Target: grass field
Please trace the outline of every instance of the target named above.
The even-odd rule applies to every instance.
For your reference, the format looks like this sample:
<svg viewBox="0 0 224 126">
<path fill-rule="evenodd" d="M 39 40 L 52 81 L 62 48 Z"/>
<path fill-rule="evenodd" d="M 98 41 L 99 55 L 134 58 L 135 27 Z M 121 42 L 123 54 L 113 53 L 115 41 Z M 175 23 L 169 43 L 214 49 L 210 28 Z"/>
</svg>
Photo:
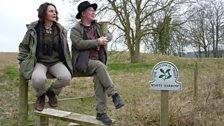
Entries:
<svg viewBox="0 0 224 126">
<path fill-rule="evenodd" d="M 151 70 L 154 65 L 160 61 L 164 60 L 172 62 L 178 67 L 180 74 L 179 82 L 181 80 L 183 88 L 181 91 L 169 91 L 169 126 L 223 126 L 224 122 L 224 84 L 223 86 L 224 78 L 224 59 L 205 59 L 179 58 L 181 57 L 166 56 L 147 54 L 141 54 L 141 63 L 133 64 L 129 63 L 130 58 L 127 53 L 113 53 L 109 53 L 108 70 L 115 85 L 125 102 L 125 106 L 119 110 L 115 110 L 112 102 L 110 98 L 108 98 L 108 114 L 116 120 L 116 126 L 159 126 L 160 120 L 160 91 L 150 90 L 148 87 L 148 83 L 151 79 Z M 0 53 L 0 126 L 17 126 L 18 116 L 18 89 L 19 85 L 16 53 Z M 91 76 L 86 78 L 74 78 L 71 82 L 69 86 L 65 87 L 58 99 L 78 97 L 93 96 L 93 85 Z M 69 102 L 69 101 L 59 105 L 58 109 L 71 111 L 93 115 L 95 115 L 95 101 L 91 99 L 84 102 L 76 101 Z M 198 62 L 198 75 L 197 82 L 198 88 L 197 97 L 194 97 L 194 80 L 195 62 Z M 29 125 L 33 126 L 37 125 L 36 117 L 33 113 L 34 107 L 29 107 Z M 34 102 L 35 100 L 33 87 L 29 86 L 29 102 Z M 66 125 L 66 122 L 55 120 L 51 120 L 51 126 L 57 126 Z M 49 80 L 48 85 L 53 81 L 54 80 Z"/>
</svg>

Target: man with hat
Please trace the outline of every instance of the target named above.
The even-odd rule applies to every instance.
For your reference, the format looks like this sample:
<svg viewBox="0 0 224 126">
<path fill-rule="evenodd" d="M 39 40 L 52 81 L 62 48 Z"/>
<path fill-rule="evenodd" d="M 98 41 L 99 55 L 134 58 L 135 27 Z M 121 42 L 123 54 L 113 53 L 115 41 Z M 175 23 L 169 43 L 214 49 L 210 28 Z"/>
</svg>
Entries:
<svg viewBox="0 0 224 126">
<path fill-rule="evenodd" d="M 91 4 L 87 1 L 83 1 L 78 6 L 78 13 L 76 16 L 76 18 L 81 20 L 71 29 L 71 33 L 70 37 L 72 41 L 72 62 L 74 67 L 73 70 L 75 72 L 81 72 L 86 74 L 93 75 L 94 88 L 96 99 L 96 109 L 97 113 L 96 115 L 96 119 L 101 121 L 105 124 L 110 125 L 113 121 L 106 115 L 106 95 L 111 96 L 116 109 L 121 108 L 124 104 L 120 96 L 115 88 L 107 70 L 106 64 L 107 58 L 107 50 L 106 46 L 108 42 L 112 40 L 112 35 L 109 31 L 107 35 L 103 35 L 99 25 L 95 19 L 95 12 L 97 8 L 97 4 L 95 3 Z"/>
</svg>

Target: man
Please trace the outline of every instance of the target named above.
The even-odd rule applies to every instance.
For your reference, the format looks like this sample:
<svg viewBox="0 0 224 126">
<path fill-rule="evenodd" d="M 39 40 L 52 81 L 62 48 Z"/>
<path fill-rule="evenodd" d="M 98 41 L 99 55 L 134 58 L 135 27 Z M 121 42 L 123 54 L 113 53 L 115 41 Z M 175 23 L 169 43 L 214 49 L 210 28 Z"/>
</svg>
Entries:
<svg viewBox="0 0 224 126">
<path fill-rule="evenodd" d="M 106 115 L 106 95 L 111 96 L 114 103 L 116 109 L 121 108 L 124 104 L 115 88 L 113 83 L 110 77 L 106 67 L 107 55 L 106 46 L 112 38 L 112 34 L 108 33 L 107 35 L 103 35 L 99 25 L 95 20 L 95 12 L 97 8 L 97 3 L 90 4 L 87 0 L 78 5 L 78 13 L 76 16 L 77 19 L 81 19 L 71 30 L 71 35 L 70 35 L 72 42 L 72 54 L 73 72 L 82 72 L 86 74 L 93 75 L 94 88 L 96 97 L 96 110 L 97 112 L 96 119 L 101 121 L 105 124 L 110 125 L 113 121 Z"/>
</svg>

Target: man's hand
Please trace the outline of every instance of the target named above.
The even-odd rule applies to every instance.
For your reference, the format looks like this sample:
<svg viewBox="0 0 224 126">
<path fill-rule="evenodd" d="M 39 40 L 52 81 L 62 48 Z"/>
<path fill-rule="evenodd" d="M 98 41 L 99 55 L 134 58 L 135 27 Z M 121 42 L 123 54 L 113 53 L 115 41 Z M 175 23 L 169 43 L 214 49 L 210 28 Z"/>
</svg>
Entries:
<svg viewBox="0 0 224 126">
<path fill-rule="evenodd" d="M 100 41 L 99 45 L 106 45 L 108 42 L 108 38 L 104 36 L 103 36 L 99 38 L 98 37 L 99 43 Z"/>
</svg>

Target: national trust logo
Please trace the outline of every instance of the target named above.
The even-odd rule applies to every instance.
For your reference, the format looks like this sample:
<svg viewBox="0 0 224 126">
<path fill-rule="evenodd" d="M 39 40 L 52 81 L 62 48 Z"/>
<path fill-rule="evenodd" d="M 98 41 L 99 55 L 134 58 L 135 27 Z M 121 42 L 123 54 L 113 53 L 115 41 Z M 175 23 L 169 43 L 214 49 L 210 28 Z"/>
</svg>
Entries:
<svg viewBox="0 0 224 126">
<path fill-rule="evenodd" d="M 178 82 L 179 72 L 176 66 L 172 63 L 168 61 L 161 61 L 154 66 L 152 70 L 152 74 L 153 80 L 149 82 L 150 89 L 157 90 L 181 90 L 181 82 Z"/>
</svg>

